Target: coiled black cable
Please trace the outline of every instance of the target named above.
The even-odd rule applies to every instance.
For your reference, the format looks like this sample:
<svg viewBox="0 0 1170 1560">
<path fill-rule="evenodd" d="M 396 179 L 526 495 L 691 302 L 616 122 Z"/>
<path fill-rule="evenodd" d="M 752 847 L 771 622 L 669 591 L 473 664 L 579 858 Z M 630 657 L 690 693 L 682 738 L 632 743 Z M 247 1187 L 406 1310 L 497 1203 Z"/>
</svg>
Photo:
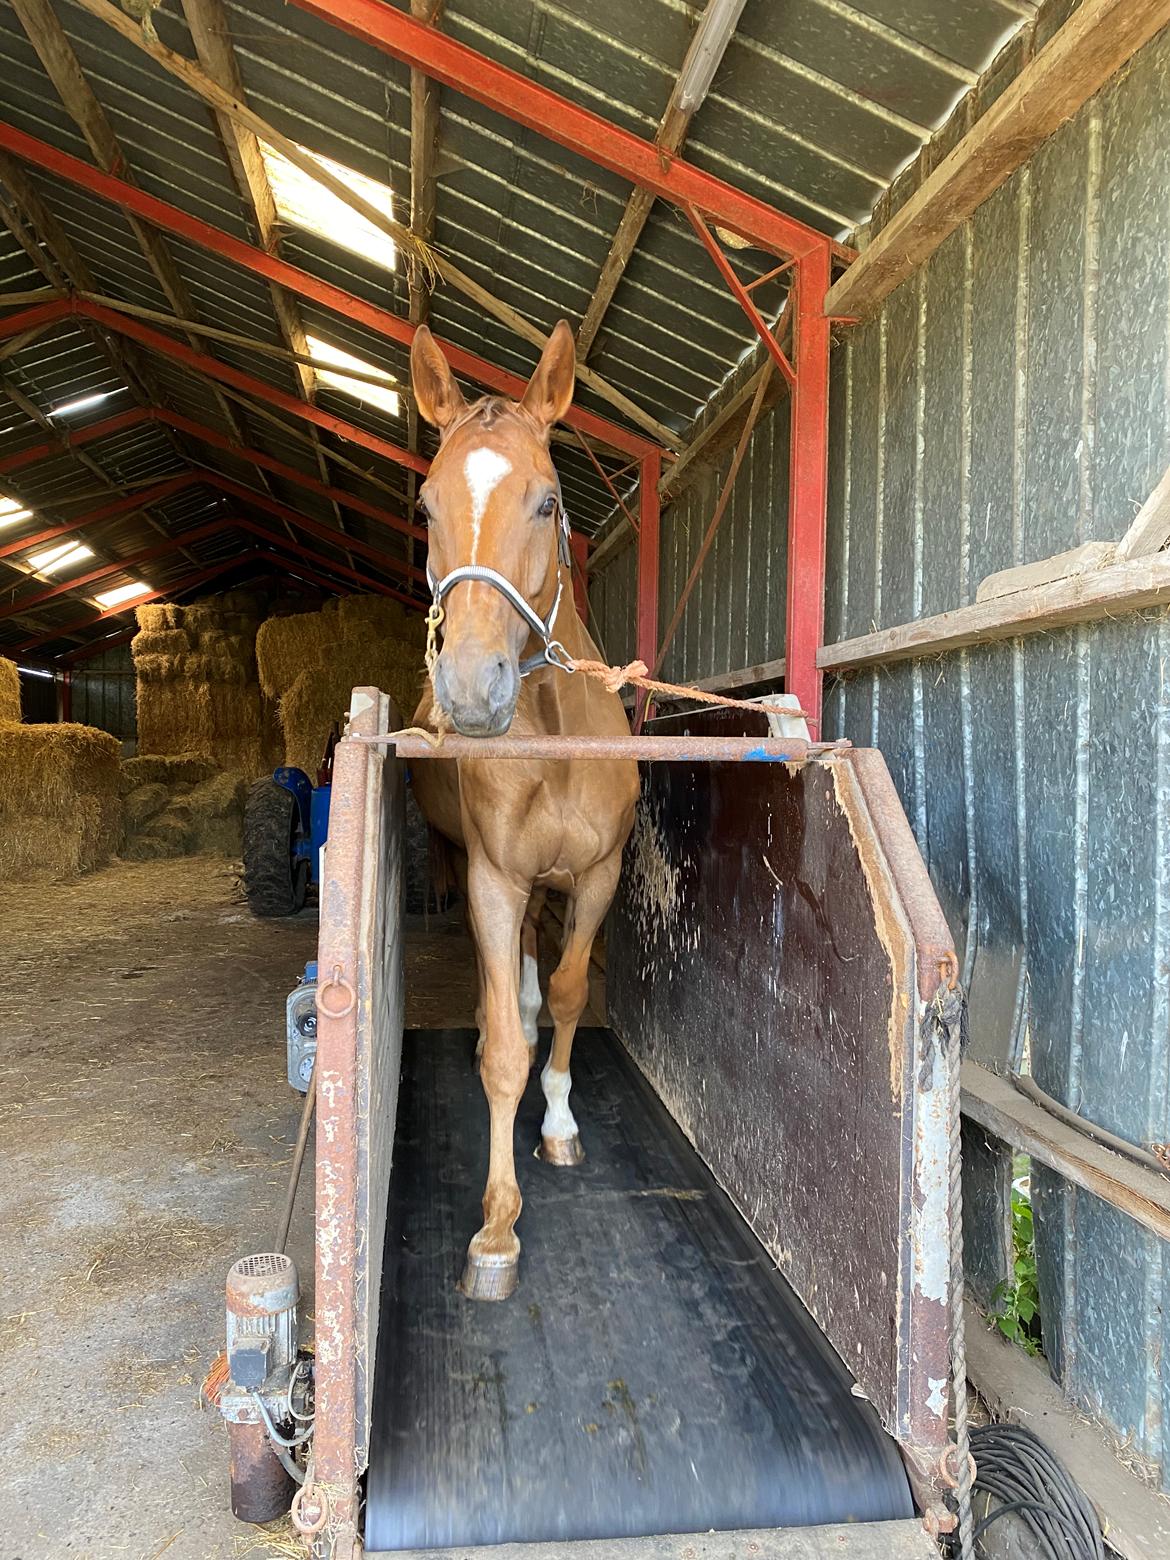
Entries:
<svg viewBox="0 0 1170 1560">
<path fill-rule="evenodd" d="M 970 1446 L 977 1470 L 973 1490 L 991 1495 L 999 1502 L 973 1529 L 976 1540 L 1000 1518 L 1010 1512 L 1016 1514 L 1036 1541 L 1036 1560 L 1105 1560 L 1104 1540 L 1096 1513 L 1087 1497 L 1053 1453 L 1035 1434 L 1023 1427 L 1010 1424 L 992 1424 L 971 1429 Z"/>
</svg>

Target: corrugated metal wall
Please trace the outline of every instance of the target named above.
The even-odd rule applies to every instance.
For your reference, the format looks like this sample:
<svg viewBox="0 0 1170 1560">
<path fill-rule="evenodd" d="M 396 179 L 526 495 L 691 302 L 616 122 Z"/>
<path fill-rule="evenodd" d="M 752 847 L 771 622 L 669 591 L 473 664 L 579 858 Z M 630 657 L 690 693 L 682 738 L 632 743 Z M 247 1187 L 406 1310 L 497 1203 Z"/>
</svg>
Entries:
<svg viewBox="0 0 1170 1560">
<path fill-rule="evenodd" d="M 1123 532 L 1170 459 L 1170 36 L 1164 33 L 1048 143 L 890 299 L 879 318 L 850 332 L 833 354 L 826 641 L 842 640 L 968 603 L 986 574 Z M 826 730 L 885 753 L 966 966 L 975 1056 L 998 1067 L 1027 1056 L 1039 1085 L 1084 1115 L 1140 1145 L 1170 1141 L 1170 624 L 1162 610 L 856 674 L 827 689 Z M 1170 1326 L 1170 1252 L 1117 1211 L 1041 1170 L 1033 1176 L 1047 1355 L 1070 1395 L 1116 1430 L 1170 1490 Z M 682 625 L 665 675 L 696 678 L 783 654 L 786 408 L 782 405 L 758 430 L 721 536 Z M 1001 1150 L 968 1133 L 969 1272 L 985 1297 L 1005 1270 L 1010 1164 Z M 712 509 L 717 478 L 695 485 L 664 517 L 661 624 L 665 626 Z M 632 653 L 633 550 L 605 571 L 593 598 L 611 660 Z M 979 95 L 984 109 L 1023 62 L 1020 47 L 1008 53 Z M 877 217 L 886 221 L 923 172 L 911 168 Z M 968 127 L 962 107 L 929 163 Z"/>
<path fill-rule="evenodd" d="M 710 553 L 702 568 L 663 665 L 662 676 L 669 680 L 693 680 L 782 657 L 784 640 L 787 488 L 788 484 L 788 403 L 786 399 L 759 418 Z M 664 509 L 660 549 L 660 627 L 665 632 L 712 516 L 732 457 L 730 450 L 715 464 L 704 466 L 676 500 Z M 591 607 L 611 660 L 629 660 L 634 653 L 635 549 L 629 545 L 598 577 L 591 591 Z M 757 365 L 752 358 L 727 384 L 724 395 L 732 396 Z"/>
<path fill-rule="evenodd" d="M 136 685 L 129 645 L 108 650 L 81 663 L 74 668 L 72 678 L 72 717 L 74 721 L 108 731 L 122 740 L 136 736 Z"/>
<path fill-rule="evenodd" d="M 844 639 L 965 604 L 987 573 L 1123 533 L 1170 459 L 1167 387 L 1170 364 L 1170 36 L 1162 34 L 893 295 L 880 318 L 852 332 L 834 361 L 826 641 Z M 1089 1118 L 1139 1145 L 1170 1140 L 1170 703 L 1165 685 L 1170 623 L 1160 610 L 857 674 L 829 690 L 826 729 L 885 752 L 965 962 L 975 1055 L 1001 1067 L 1027 1050 L 1039 1085 Z M 1112 1425 L 1170 1478 L 1170 1402 L 1160 1366 L 1170 1347 L 1170 1256 L 1158 1241 L 1093 1196 L 1038 1171 L 1037 1223 L 1046 1353 L 1071 1396 Z M 1002 1265 L 1008 1164 L 971 1143 L 972 1272 L 986 1293 Z"/>
</svg>

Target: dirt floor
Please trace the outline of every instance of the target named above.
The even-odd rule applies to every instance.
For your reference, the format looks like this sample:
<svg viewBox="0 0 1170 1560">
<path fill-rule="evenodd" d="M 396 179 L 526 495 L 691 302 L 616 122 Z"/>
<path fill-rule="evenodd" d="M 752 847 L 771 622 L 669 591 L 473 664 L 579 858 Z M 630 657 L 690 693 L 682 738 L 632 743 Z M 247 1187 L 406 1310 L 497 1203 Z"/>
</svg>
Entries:
<svg viewBox="0 0 1170 1560">
<path fill-rule="evenodd" d="M 73 885 L 22 886 L 4 896 L 0 929 L 14 1004 L 0 1068 L 0 1136 L 6 1173 L 0 1182 L 0 1401 L 4 1406 L 5 1559 L 198 1560 L 269 1551 L 261 1536 L 233 1521 L 227 1507 L 226 1434 L 217 1416 L 200 1405 L 199 1384 L 223 1341 L 223 1282 L 236 1257 L 272 1246 L 301 1105 L 285 1078 L 284 1000 L 316 945 L 316 912 L 283 921 L 257 921 L 240 901 L 233 866 L 219 857 L 116 864 Z M 458 921 L 453 917 L 409 938 L 411 1023 L 471 1024 L 474 1010 L 473 976 Z M 305 1176 L 290 1245 L 303 1279 L 302 1318 L 311 1319 L 311 1175 Z"/>
</svg>

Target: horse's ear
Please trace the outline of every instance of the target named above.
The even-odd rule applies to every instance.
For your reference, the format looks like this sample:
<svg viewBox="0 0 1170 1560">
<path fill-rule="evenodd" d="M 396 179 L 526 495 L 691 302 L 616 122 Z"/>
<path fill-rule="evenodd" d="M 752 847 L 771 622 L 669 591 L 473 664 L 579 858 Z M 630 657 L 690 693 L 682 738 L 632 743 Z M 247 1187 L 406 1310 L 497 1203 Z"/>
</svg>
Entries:
<svg viewBox="0 0 1170 1560">
<path fill-rule="evenodd" d="M 444 431 L 464 408 L 464 400 L 445 356 L 426 325 L 420 325 L 415 333 L 410 353 L 412 383 L 417 406 L 424 419 Z"/>
<path fill-rule="evenodd" d="M 575 382 L 575 348 L 572 330 L 563 318 L 555 327 L 545 346 L 540 360 L 521 401 L 523 408 L 547 431 L 566 414 L 572 402 Z"/>
</svg>

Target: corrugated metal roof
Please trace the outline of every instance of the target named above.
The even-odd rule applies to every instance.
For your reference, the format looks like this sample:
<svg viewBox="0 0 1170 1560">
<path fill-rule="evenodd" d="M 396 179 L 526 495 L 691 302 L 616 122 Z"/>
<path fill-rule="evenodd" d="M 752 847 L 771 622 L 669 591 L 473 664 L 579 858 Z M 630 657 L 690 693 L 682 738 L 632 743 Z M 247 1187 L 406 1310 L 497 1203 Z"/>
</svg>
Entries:
<svg viewBox="0 0 1170 1560">
<path fill-rule="evenodd" d="M 857 224 L 1016 27 L 1036 10 L 1027 0 L 864 0 L 750 0 L 687 137 L 686 158 L 825 233 L 840 234 Z M 541 330 L 584 315 L 630 191 L 622 179 L 451 92 L 443 91 L 435 246 Z M 225 5 L 248 103 L 281 132 L 394 188 L 406 217 L 410 182 L 409 69 L 280 0 Z M 449 0 L 440 23 L 455 38 L 644 137 L 653 138 L 703 7 L 680 0 Z M 682 435 L 753 342 L 752 332 L 680 213 L 657 202 L 589 355 L 590 367 L 657 419 Z M 239 238 L 254 241 L 254 222 L 234 184 L 212 114 L 181 84 L 86 11 L 58 0 L 54 8 L 139 186 Z M 36 529 L 67 520 L 100 502 L 100 474 L 123 490 L 197 465 L 211 468 L 335 528 L 330 501 L 198 440 L 149 422 L 85 445 L 86 466 L 75 454 L 56 454 L 0 483 L 37 509 Z M 104 293 L 165 314 L 173 311 L 124 214 L 95 196 L 28 169 L 28 176 Z M 85 391 L 117 388 L 122 376 L 89 327 L 69 319 L 0 362 L 0 375 L 42 411 Z M 202 324 L 284 346 L 267 284 L 216 256 L 169 236 L 166 241 Z M 92 162 L 84 137 L 49 81 L 11 3 L 0 4 L 0 77 L 6 84 L 3 118 L 55 147 Z M 201 484 L 96 528 L 91 543 L 103 559 L 124 558 L 244 504 Z M 287 229 L 281 253 L 295 265 L 404 316 L 408 280 L 310 234 Z M 436 334 L 521 375 L 532 371 L 533 347 L 445 286 L 430 301 Z M 166 406 L 230 437 L 226 414 L 204 380 L 163 357 L 130 347 Z M 320 475 L 308 425 L 228 398 L 251 445 L 311 478 Z M 332 485 L 380 506 L 408 488 L 402 468 L 323 434 Z M 305 328 L 408 381 L 407 353 L 357 324 L 305 303 Z M 594 531 L 612 510 L 612 499 L 577 445 L 559 442 L 556 456 L 573 522 Z M 204 350 L 288 395 L 299 391 L 292 364 L 230 343 L 207 341 Z M 398 418 L 323 389 L 319 406 L 403 447 L 408 436 L 405 400 Z M 60 596 L 24 618 L 0 618 L 0 649 L 77 618 L 78 599 Z M 0 295 L 43 286 L 46 279 L 0 221 Z M 0 397 L 0 460 L 47 437 L 11 400 Z M 405 540 L 371 519 L 343 510 L 347 532 L 405 557 Z M 177 2 L 154 14 L 163 41 L 191 58 L 196 53 Z M 152 587 L 165 588 L 192 571 L 191 560 L 177 553 L 142 566 Z M 224 534 L 191 545 L 201 568 L 230 556 L 242 543 Z M 773 258 L 748 249 L 734 261 L 746 281 L 772 268 Z M 73 427 L 134 403 L 126 389 Z M 765 312 L 778 310 L 783 293 L 771 282 L 755 294 Z M 346 559 L 343 538 L 320 544 L 323 561 Z M 613 418 L 609 404 L 582 388 L 580 403 Z M 14 572 L 4 589 L 7 602 L 29 592 Z M 50 653 L 70 648 L 81 636 L 46 642 Z"/>
</svg>

